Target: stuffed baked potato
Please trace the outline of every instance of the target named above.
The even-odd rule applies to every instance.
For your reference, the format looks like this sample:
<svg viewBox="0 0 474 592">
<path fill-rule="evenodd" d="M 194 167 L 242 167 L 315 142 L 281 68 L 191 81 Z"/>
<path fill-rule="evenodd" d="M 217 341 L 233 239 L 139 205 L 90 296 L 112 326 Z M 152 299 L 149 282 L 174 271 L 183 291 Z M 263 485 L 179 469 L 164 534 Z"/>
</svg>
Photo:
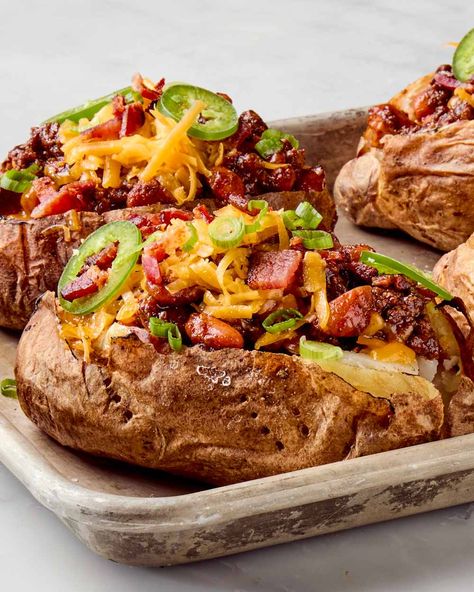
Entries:
<svg viewBox="0 0 474 592">
<path fill-rule="evenodd" d="M 55 290 L 62 270 L 72 253 L 93 230 L 111 220 L 127 220 L 141 207 L 158 213 L 166 205 L 184 206 L 191 209 L 201 202 L 211 208 L 230 202 L 245 208 L 248 200 L 260 194 L 268 194 L 267 199 L 276 205 L 283 200 L 285 208 L 294 208 L 296 200 L 306 199 L 312 202 L 325 217 L 323 224 L 330 230 L 335 224 L 335 208 L 327 190 L 322 167 L 305 165 L 304 153 L 293 136 L 269 129 L 254 111 L 246 111 L 238 117 L 228 97 L 183 84 L 164 87 L 164 79 L 155 85 L 137 76 L 133 86 L 64 113 L 33 129 L 29 140 L 11 151 L 1 167 L 0 188 L 0 326 L 22 329 L 31 314 L 36 298 L 46 290 Z"/>
<path fill-rule="evenodd" d="M 88 238 L 68 264 L 59 283 L 59 300 L 50 292 L 44 296 L 20 339 L 16 365 L 17 393 L 22 409 L 39 427 L 62 444 L 83 451 L 222 485 L 434 440 L 453 428 L 445 417 L 443 401 L 461 389 L 472 394 L 472 353 L 446 307 L 460 304 L 420 272 L 375 252 L 365 245 L 342 246 L 333 235 L 317 228 L 322 216 L 306 201 L 293 210 L 273 210 L 263 199 L 249 203 L 248 214 L 230 204 L 205 217 L 198 210 L 183 219 L 176 212 L 163 223 L 150 216 L 104 226 Z"/>
<path fill-rule="evenodd" d="M 462 82 L 454 76 L 451 66 L 443 64 L 435 73 L 424 76 L 404 89 L 387 103 L 369 108 L 367 128 L 360 141 L 357 156 L 343 167 L 336 180 L 334 191 L 337 204 L 354 223 L 363 226 L 402 230 L 417 239 L 443 251 L 451 250 L 467 239 L 474 230 L 474 208 L 472 198 L 474 189 L 474 78 Z"/>
</svg>

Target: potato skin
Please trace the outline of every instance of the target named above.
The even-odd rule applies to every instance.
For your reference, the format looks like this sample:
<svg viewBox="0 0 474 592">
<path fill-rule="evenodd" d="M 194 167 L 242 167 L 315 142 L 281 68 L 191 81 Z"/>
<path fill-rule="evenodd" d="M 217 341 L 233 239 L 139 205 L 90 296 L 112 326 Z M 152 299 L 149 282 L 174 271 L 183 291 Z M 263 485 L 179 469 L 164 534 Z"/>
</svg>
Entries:
<svg viewBox="0 0 474 592">
<path fill-rule="evenodd" d="M 0 327 L 21 330 L 26 324 L 33 311 L 36 299 L 47 290 L 55 290 L 62 271 L 74 249 L 79 247 L 82 240 L 102 225 L 111 221 L 128 219 L 132 215 L 158 211 L 174 206 L 157 204 L 152 206 L 114 210 L 101 214 L 90 212 L 79 212 L 79 216 L 82 224 L 80 231 L 71 232 L 71 242 L 65 242 L 62 226 L 67 225 L 68 214 L 57 215 L 35 220 L 0 219 Z M 336 221 L 335 205 L 329 191 L 307 193 L 299 191 L 291 192 L 270 193 L 262 196 L 276 209 L 281 207 L 293 209 L 302 201 L 306 199 L 315 205 L 326 218 L 320 227 L 330 231 L 334 226 Z M 214 200 L 202 200 L 211 210 L 217 208 Z M 185 204 L 188 209 L 194 207 L 196 203 Z M 55 226 L 59 227 L 51 233 L 48 229 Z"/>
<path fill-rule="evenodd" d="M 108 358 L 88 364 L 77 358 L 59 335 L 54 294 L 46 293 L 25 330 L 19 344 L 15 371 L 20 405 L 26 415 L 44 431 L 63 445 L 86 452 L 190 477 L 220 485 L 252 479 L 429 441 L 439 437 L 443 421 L 443 406 L 441 395 L 429 398 L 412 393 L 395 393 L 390 402 L 357 390 L 335 375 L 289 355 L 240 350 L 207 351 L 197 346 L 167 355 L 157 353 L 151 345 L 139 342 L 135 336 L 115 340 Z"/>
<path fill-rule="evenodd" d="M 451 250 L 467 239 L 474 230 L 474 203 L 472 199 L 474 192 L 474 121 L 459 121 L 433 133 L 419 133 L 403 136 L 393 136 L 387 139 L 383 149 L 377 199 L 377 206 L 391 222 L 415 238 L 443 251 Z"/>
<path fill-rule="evenodd" d="M 466 241 L 453 250 L 443 255 L 438 261 L 433 269 L 433 279 L 444 287 L 453 294 L 461 298 L 465 304 L 472 317 L 474 318 L 474 233 Z"/>
<path fill-rule="evenodd" d="M 374 149 L 346 163 L 336 179 L 334 187 L 334 197 L 339 207 L 354 224 L 361 226 L 391 229 L 396 228 L 379 209 L 377 203 L 381 150 Z"/>
<path fill-rule="evenodd" d="M 382 148 L 373 148 L 347 163 L 341 170 L 336 180 L 334 192 L 336 203 L 355 224 L 368 227 L 397 228 L 423 242 L 443 251 L 449 251 L 467 239 L 474 230 L 474 203 L 472 199 L 474 192 L 474 121 L 457 121 L 440 129 L 399 135 L 384 136 Z M 430 84 L 433 74 L 429 74 L 416 81 L 390 100 L 390 104 L 406 112 L 414 121 L 413 102 L 417 95 Z M 361 138 L 361 146 L 365 145 Z"/>
</svg>

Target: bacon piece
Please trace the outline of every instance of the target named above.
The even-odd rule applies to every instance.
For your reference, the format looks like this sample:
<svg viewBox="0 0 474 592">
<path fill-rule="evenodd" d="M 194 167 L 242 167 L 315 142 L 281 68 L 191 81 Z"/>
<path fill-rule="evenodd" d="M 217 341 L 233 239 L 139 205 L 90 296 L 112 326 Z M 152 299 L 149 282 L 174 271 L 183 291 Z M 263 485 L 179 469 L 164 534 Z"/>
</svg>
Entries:
<svg viewBox="0 0 474 592">
<path fill-rule="evenodd" d="M 81 137 L 85 140 L 109 140 L 118 139 L 122 125 L 122 120 L 118 116 L 81 132 Z"/>
<path fill-rule="evenodd" d="M 330 319 L 325 331 L 328 334 L 335 337 L 352 337 L 361 335 L 370 323 L 371 314 L 374 310 L 374 301 L 371 286 L 362 286 L 353 289 L 343 294 L 334 300 L 330 302 Z"/>
<path fill-rule="evenodd" d="M 73 209 L 80 211 L 87 210 L 94 197 L 95 185 L 92 181 L 81 181 L 73 182 L 63 186 L 59 191 L 55 189 L 52 183 L 47 182 L 44 177 L 33 183 L 34 189 L 40 203 L 35 207 L 31 213 L 31 218 L 40 218 L 66 212 Z"/>
<path fill-rule="evenodd" d="M 250 288 L 255 289 L 287 289 L 294 283 L 303 257 L 302 253 L 298 250 L 284 250 L 276 252 L 266 252 L 262 251 L 254 254 L 251 259 L 247 282 Z"/>
<path fill-rule="evenodd" d="M 165 224 L 167 226 L 170 224 L 172 219 L 179 219 L 185 221 L 189 221 L 193 219 L 193 216 L 191 212 L 185 210 L 181 210 L 173 208 L 171 209 L 162 210 L 159 214 L 159 219 L 161 224 Z"/>
<path fill-rule="evenodd" d="M 214 219 L 214 215 L 210 213 L 205 204 L 200 204 L 193 209 L 193 213 L 196 218 L 200 218 L 205 220 L 208 224 L 212 222 Z"/>
<path fill-rule="evenodd" d="M 202 344 L 215 349 L 228 348 L 242 348 L 244 344 L 243 338 L 239 331 L 227 323 L 208 315 L 193 313 L 187 321 L 185 328 L 187 335 L 193 344 Z"/>
<path fill-rule="evenodd" d="M 213 168 L 211 175 L 208 180 L 211 189 L 216 199 L 220 202 L 233 205 L 242 210 L 247 211 L 248 198 L 245 195 L 245 187 L 241 178 L 236 173 L 225 167 L 221 166 Z"/>
<path fill-rule="evenodd" d="M 137 226 L 141 232 L 143 238 L 146 238 L 152 234 L 162 224 L 159 213 L 154 214 L 138 215 L 133 215 L 127 219 Z"/>
<path fill-rule="evenodd" d="M 114 117 L 119 118 L 121 118 L 125 109 L 126 105 L 125 99 L 122 95 L 118 94 L 113 97 L 112 102 L 112 108 Z"/>
<path fill-rule="evenodd" d="M 167 255 L 163 247 L 160 243 L 153 243 L 153 244 L 145 248 L 141 258 L 144 274 L 149 284 L 153 286 L 158 286 L 162 284 L 162 278 L 159 263 L 165 259 Z"/>
<path fill-rule="evenodd" d="M 117 255 L 119 242 L 117 241 L 110 244 L 105 247 L 100 251 L 94 255 L 87 258 L 82 269 L 80 273 L 84 273 L 87 269 L 95 265 L 101 270 L 106 270 L 110 268 Z"/>
<path fill-rule="evenodd" d="M 142 97 L 151 101 L 155 101 L 159 100 L 162 94 L 165 83 L 165 79 L 163 78 L 154 85 L 154 88 L 150 88 L 144 84 L 144 80 L 140 73 L 134 75 L 132 82 L 132 86 L 135 91 L 140 93 Z"/>
<path fill-rule="evenodd" d="M 108 278 L 108 273 L 100 269 L 96 266 L 92 266 L 84 273 L 73 280 L 61 290 L 61 296 L 66 300 L 70 302 L 75 300 L 98 292 L 106 282 Z"/>
<path fill-rule="evenodd" d="M 154 179 L 148 182 L 138 182 L 133 186 L 128 195 L 126 205 L 128 207 L 135 207 L 149 205 L 157 203 L 175 203 L 173 196 L 159 181 L 158 179 Z"/>
<path fill-rule="evenodd" d="M 183 289 L 173 294 L 170 293 L 163 285 L 153 284 L 148 281 L 146 288 L 149 293 L 158 305 L 166 307 L 189 304 L 201 301 L 204 291 L 201 287 L 195 286 Z"/>
<path fill-rule="evenodd" d="M 125 106 L 121 121 L 121 125 L 119 137 L 130 136 L 138 132 L 145 122 L 145 114 L 141 103 L 136 102 Z"/>
</svg>

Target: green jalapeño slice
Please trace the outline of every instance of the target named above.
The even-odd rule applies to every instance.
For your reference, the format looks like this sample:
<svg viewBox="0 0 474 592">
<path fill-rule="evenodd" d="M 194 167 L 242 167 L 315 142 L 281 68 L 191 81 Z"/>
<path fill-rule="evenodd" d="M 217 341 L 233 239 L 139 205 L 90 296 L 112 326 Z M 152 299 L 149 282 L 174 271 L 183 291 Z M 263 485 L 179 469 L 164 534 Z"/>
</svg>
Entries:
<svg viewBox="0 0 474 592">
<path fill-rule="evenodd" d="M 71 313 L 82 315 L 96 311 L 118 294 L 122 286 L 131 273 L 140 255 L 141 234 L 139 230 L 133 223 L 126 221 L 110 222 L 97 230 L 88 237 L 69 261 L 63 272 L 58 285 L 58 296 L 62 308 Z M 112 243 L 118 243 L 117 254 L 110 267 L 107 281 L 103 287 L 96 293 L 69 301 L 63 298 L 61 294 L 64 288 L 77 278 L 88 258 L 98 253 Z"/>
<path fill-rule="evenodd" d="M 453 56 L 453 73 L 458 80 L 462 82 L 468 82 L 474 75 L 474 29 L 471 29 L 463 38 L 459 44 Z"/>
<path fill-rule="evenodd" d="M 189 135 L 198 139 L 216 141 L 229 137 L 238 130 L 238 115 L 232 104 L 222 97 L 208 90 L 191 85 L 178 83 L 166 87 L 158 104 L 159 111 L 166 116 L 170 117 L 176 121 L 180 121 L 184 115 L 193 105 L 197 101 L 202 101 L 205 105 L 197 120 L 188 131 Z"/>
<path fill-rule="evenodd" d="M 125 99 L 126 103 L 130 103 L 136 101 L 142 102 L 142 98 L 140 94 L 135 91 L 130 87 L 125 87 L 108 95 L 92 100 L 51 117 L 44 121 L 43 123 L 62 123 L 67 120 L 77 123 L 80 119 L 85 118 L 90 119 L 103 107 L 112 102 L 112 101 L 116 95 L 122 95 Z"/>
</svg>

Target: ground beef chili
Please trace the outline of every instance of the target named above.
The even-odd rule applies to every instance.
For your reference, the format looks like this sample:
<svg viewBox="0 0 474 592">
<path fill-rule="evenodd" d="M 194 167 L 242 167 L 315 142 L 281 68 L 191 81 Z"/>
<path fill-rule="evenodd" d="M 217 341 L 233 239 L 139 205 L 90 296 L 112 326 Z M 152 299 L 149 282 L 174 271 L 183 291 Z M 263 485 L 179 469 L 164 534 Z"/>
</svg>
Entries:
<svg viewBox="0 0 474 592">
<path fill-rule="evenodd" d="M 369 109 L 367 128 L 364 137 L 368 145 L 362 151 L 369 147 L 380 147 L 382 138 L 386 135 L 404 134 L 433 129 L 459 121 L 474 119 L 474 108 L 466 101 L 454 94 L 457 88 L 463 89 L 471 95 L 474 95 L 474 79 L 466 83 L 462 83 L 455 78 L 450 65 L 442 65 L 436 71 L 427 88 L 422 91 L 414 98 L 413 109 L 415 121 L 410 120 L 409 116 L 389 103 L 375 106 Z"/>
<path fill-rule="evenodd" d="M 305 150 L 295 148 L 287 141 L 282 141 L 280 150 L 265 160 L 256 152 L 255 146 L 268 126 L 254 111 L 246 111 L 240 115 L 238 130 L 224 141 L 224 152 L 222 164 L 212 169 L 210 177 L 198 175 L 203 187 L 197 191 L 196 199 L 213 198 L 221 205 L 232 204 L 244 210 L 252 197 L 268 192 L 299 190 L 320 192 L 325 188 L 326 182 L 323 169 L 319 166 L 311 167 L 305 164 Z M 64 192 L 55 200 L 54 213 L 66 212 L 70 204 L 66 201 L 61 203 L 62 195 L 70 197 L 69 183 L 63 184 L 69 173 L 69 166 L 64 162 L 59 135 L 59 124 L 49 123 L 32 129 L 29 140 L 11 150 L 1 168 L 3 172 L 9 169 L 24 169 L 34 163 L 39 166 L 38 178 L 51 178 L 56 190 Z M 92 199 L 88 186 L 86 199 L 81 199 L 78 193 L 80 186 L 74 185 L 75 209 L 88 209 L 101 213 L 109 210 L 157 204 L 171 204 L 175 202 L 173 195 L 157 178 L 147 182 L 139 182 L 134 178 L 130 180 L 124 179 L 119 187 L 103 187 L 95 183 Z M 115 97 L 113 104 L 113 118 L 81 133 L 85 140 L 111 140 L 135 134 L 143 124 L 145 115 L 141 103 L 125 104 L 123 97 Z M 20 197 L 9 192 L 0 192 L 0 215 L 11 215 L 20 213 L 22 208 Z M 38 217 L 49 215 L 49 207 L 43 207 L 38 210 Z M 39 204 L 32 199 L 25 202 L 31 205 L 31 210 Z M 161 85 L 155 91 L 158 97 L 161 93 Z"/>
<path fill-rule="evenodd" d="M 379 275 L 376 270 L 360 261 L 361 253 L 372 249 L 366 245 L 342 245 L 335 239 L 335 246 L 331 249 L 317 251 L 325 262 L 326 285 L 330 311 L 330 321 L 324 329 L 319 326 L 316 318 L 302 327 L 290 339 L 267 346 L 266 350 L 297 353 L 299 338 L 303 334 L 312 339 L 336 345 L 349 350 L 361 349 L 356 340 L 366 332 L 374 314 L 379 315 L 385 325 L 373 336 L 388 342 L 398 341 L 413 349 L 415 353 L 428 359 L 437 359 L 441 354 L 440 347 L 426 313 L 426 304 L 433 300 L 434 294 L 402 275 Z M 200 344 L 209 348 L 234 347 L 241 340 L 244 348 L 253 349 L 256 341 L 264 334 L 261 322 L 278 307 L 277 302 L 269 301 L 265 310 L 249 319 L 217 320 L 196 313 L 202 300 L 204 290 L 198 287 L 190 287 L 171 295 L 166 286 L 170 280 L 155 271 L 167 256 L 158 244 L 145 254 L 150 260 L 142 261 L 147 282 L 144 296 L 140 301 L 139 319 L 144 328 L 148 327 L 149 318 L 153 316 L 178 324 L 186 344 Z M 303 315 L 309 311 L 309 295 L 302 290 L 302 271 L 305 249 L 300 240 L 293 240 L 289 249 L 278 251 L 262 249 L 261 244 L 250 256 L 246 283 L 251 289 L 280 291 L 294 298 L 295 305 Z M 144 238 L 157 228 L 164 229 L 172 220 L 177 209 L 171 208 L 156 215 L 141 216 L 130 219 L 142 230 Z M 187 212 L 184 219 L 188 220 L 191 214 Z"/>
</svg>

